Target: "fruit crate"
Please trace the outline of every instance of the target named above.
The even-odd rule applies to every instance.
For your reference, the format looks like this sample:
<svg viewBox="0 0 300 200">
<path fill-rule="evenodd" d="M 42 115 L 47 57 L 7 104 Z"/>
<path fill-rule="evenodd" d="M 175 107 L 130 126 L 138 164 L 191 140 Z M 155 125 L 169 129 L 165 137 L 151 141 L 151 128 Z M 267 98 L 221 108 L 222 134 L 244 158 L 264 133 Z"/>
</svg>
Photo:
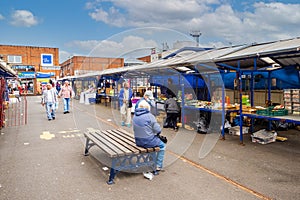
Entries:
<svg viewBox="0 0 300 200">
<path fill-rule="evenodd" d="M 272 115 L 272 111 L 274 108 L 274 106 L 271 106 L 265 109 L 258 109 L 256 112 L 257 115 L 269 116 Z"/>
<path fill-rule="evenodd" d="M 270 112 L 269 110 L 265 109 L 259 109 L 261 110 L 257 110 L 256 113 L 258 115 L 269 116 Z"/>
<path fill-rule="evenodd" d="M 288 110 L 286 109 L 281 109 L 277 110 L 272 110 L 270 114 L 273 116 L 283 116 L 288 115 Z"/>
</svg>

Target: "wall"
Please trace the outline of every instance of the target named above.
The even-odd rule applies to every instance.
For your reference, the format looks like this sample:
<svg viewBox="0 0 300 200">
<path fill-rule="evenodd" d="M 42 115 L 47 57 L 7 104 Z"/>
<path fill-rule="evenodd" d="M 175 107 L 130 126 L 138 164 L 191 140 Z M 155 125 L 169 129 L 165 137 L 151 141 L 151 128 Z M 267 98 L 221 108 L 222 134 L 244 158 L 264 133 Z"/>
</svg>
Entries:
<svg viewBox="0 0 300 200">
<path fill-rule="evenodd" d="M 56 78 L 60 74 L 59 70 L 47 69 L 43 68 L 43 66 L 41 66 L 41 54 L 52 54 L 53 56 L 53 65 L 55 66 L 59 66 L 59 48 L 45 47 L 24 46 L 6 45 L 0 45 L 0 54 L 2 58 L 5 62 L 8 62 L 8 56 L 21 56 L 22 58 L 22 63 L 10 63 L 10 66 L 17 65 L 23 65 L 34 66 L 34 70 L 32 71 L 38 72 L 42 72 L 47 73 L 51 72 L 55 73 L 55 77 L 52 78 Z M 34 94 L 36 94 L 37 88 L 38 86 L 35 78 L 34 81 L 34 88 L 35 86 Z"/>
<path fill-rule="evenodd" d="M 106 69 L 113 68 L 123 67 L 124 65 L 124 59 L 122 58 L 107 58 L 93 57 L 77 56 L 73 56 L 73 57 L 69 59 L 62 63 L 61 64 L 62 69 L 61 76 L 70 76 L 83 74 L 92 71 L 101 71 Z"/>
</svg>

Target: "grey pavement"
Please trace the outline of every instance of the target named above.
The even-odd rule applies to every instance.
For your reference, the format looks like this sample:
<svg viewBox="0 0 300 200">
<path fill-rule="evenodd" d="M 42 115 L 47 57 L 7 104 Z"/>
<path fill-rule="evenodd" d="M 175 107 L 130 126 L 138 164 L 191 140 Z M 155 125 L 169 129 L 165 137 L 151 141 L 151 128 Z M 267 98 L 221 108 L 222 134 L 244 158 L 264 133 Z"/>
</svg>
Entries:
<svg viewBox="0 0 300 200">
<path fill-rule="evenodd" d="M 209 139 L 208 135 L 198 134 L 194 131 L 181 129 L 176 133 L 165 128 L 163 132 L 169 139 L 165 161 L 165 170 L 151 181 L 144 178 L 142 174 L 127 173 L 123 172 L 118 173 L 114 185 L 107 185 L 109 161 L 97 147 L 91 147 L 91 156 L 83 156 L 85 139 L 83 133 L 87 128 L 106 129 L 118 128 L 119 112 L 110 106 L 81 104 L 76 100 L 72 101 L 71 113 L 63 115 L 62 102 L 59 106 L 56 119 L 48 122 L 45 110 L 40 104 L 40 96 L 27 97 L 28 103 L 28 124 L 20 126 L 6 127 L 1 130 L 0 141 L 0 200 L 34 200 L 47 199 L 51 200 L 120 199 L 176 199 L 196 200 L 200 199 L 217 200 L 224 200 L 241 199 L 245 200 L 264 199 L 285 199 L 289 200 L 300 199 L 300 132 L 295 129 L 278 133 L 288 138 L 286 142 L 277 142 L 264 145 L 251 142 L 249 135 L 245 135 L 245 146 L 239 145 L 239 136 L 226 135 L 226 140 L 217 140 L 215 146 L 205 158 L 199 158 L 199 151 L 204 141 Z M 131 133 L 132 128 L 124 128 Z"/>
</svg>

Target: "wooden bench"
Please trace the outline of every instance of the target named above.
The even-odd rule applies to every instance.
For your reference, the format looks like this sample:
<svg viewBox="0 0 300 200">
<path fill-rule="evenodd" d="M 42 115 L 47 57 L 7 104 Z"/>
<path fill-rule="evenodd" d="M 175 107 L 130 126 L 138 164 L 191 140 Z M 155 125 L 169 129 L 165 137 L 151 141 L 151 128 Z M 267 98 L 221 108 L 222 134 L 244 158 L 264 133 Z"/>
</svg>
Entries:
<svg viewBox="0 0 300 200">
<path fill-rule="evenodd" d="M 159 147 L 149 148 L 136 147 L 134 136 L 126 131 L 122 129 L 107 130 L 103 130 L 87 129 L 89 130 L 83 134 L 86 138 L 86 143 L 84 155 L 86 156 L 89 155 L 89 149 L 93 146 L 97 146 L 108 155 L 111 159 L 110 173 L 109 180 L 106 182 L 109 184 L 113 184 L 116 173 L 120 171 L 133 171 L 139 168 L 144 167 L 149 167 L 153 172 L 156 168 L 157 153 L 160 149 Z"/>
</svg>

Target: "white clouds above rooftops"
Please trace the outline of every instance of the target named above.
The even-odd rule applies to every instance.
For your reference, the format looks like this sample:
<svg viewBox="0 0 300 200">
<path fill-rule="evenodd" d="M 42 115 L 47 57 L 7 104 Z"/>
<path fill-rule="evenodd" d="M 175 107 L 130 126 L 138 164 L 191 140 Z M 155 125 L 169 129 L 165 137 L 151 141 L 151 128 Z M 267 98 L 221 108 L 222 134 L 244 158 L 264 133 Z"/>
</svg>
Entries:
<svg viewBox="0 0 300 200">
<path fill-rule="evenodd" d="M 10 24 L 14 26 L 21 27 L 31 27 L 36 25 L 40 22 L 39 21 L 37 17 L 33 15 L 33 13 L 27 10 L 16 10 L 12 12 Z"/>
<path fill-rule="evenodd" d="M 103 1 L 95 0 L 86 4 L 90 17 L 96 21 L 111 25 L 117 27 L 134 27 L 157 26 L 174 29 L 184 32 L 194 29 L 199 29 L 202 33 L 201 37 L 203 41 L 218 41 L 222 40 L 226 43 L 240 44 L 245 42 L 245 40 L 259 42 L 271 41 L 299 36 L 300 30 L 300 3 L 296 4 L 275 2 L 268 3 L 264 1 L 259 2 L 249 1 L 245 3 L 235 1 L 236 3 L 232 4 L 233 0 L 205 0 L 201 1 L 197 0 L 168 0 L 164 1 L 158 0 L 145 1 L 127 0 L 119 0 Z"/>
</svg>

